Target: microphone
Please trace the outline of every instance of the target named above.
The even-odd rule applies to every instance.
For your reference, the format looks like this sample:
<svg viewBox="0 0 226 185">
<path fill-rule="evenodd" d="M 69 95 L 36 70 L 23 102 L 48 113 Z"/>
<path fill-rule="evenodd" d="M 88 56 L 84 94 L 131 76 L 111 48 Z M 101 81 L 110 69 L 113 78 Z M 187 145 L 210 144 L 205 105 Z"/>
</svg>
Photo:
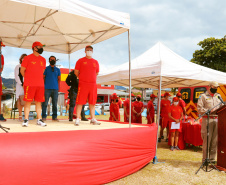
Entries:
<svg viewBox="0 0 226 185">
<path fill-rule="evenodd" d="M 222 104 L 226 104 L 225 103 L 221 97 L 222 96 L 217 96 L 218 98 L 222 103 Z"/>
</svg>

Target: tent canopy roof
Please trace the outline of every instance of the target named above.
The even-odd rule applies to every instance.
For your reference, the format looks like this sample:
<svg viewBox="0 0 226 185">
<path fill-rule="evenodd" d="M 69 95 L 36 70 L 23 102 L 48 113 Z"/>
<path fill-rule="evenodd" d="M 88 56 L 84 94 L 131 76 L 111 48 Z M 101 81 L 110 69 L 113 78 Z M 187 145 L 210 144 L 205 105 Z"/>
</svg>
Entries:
<svg viewBox="0 0 226 185">
<path fill-rule="evenodd" d="M 0 23 L 1 27 L 0 32 L 0 36 L 5 44 L 8 46 L 31 49 L 31 46 L 34 41 L 39 41 L 46 45 L 45 50 L 48 51 L 62 53 L 71 53 L 83 48 L 87 45 L 95 44 L 125 32 L 130 28 L 130 18 L 129 14 L 110 10 L 98 7 L 76 0 L 44 0 L 40 1 L 34 0 L 0 0 Z"/>
<path fill-rule="evenodd" d="M 222 84 L 226 84 L 226 73 L 221 72 L 205 67 L 199 65 L 188 61 L 175 53 L 164 45 L 159 42 L 147 51 L 141 55 L 131 61 L 131 84 L 133 87 L 152 88 L 159 88 L 160 76 L 162 79 L 162 88 L 186 87 L 187 86 L 197 86 L 208 85 L 210 81 L 216 81 Z M 127 62 L 108 71 L 108 73 L 99 75 L 96 81 L 100 84 L 111 85 L 116 85 L 129 86 L 129 63 Z"/>
</svg>

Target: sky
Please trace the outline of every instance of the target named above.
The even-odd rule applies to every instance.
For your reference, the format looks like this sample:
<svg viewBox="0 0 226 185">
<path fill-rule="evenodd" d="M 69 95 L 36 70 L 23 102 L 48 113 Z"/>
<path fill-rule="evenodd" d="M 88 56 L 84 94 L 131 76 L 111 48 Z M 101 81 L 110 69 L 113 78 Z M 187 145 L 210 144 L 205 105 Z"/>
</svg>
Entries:
<svg viewBox="0 0 226 185">
<path fill-rule="evenodd" d="M 143 0 L 116 0 L 112 1 L 100 0 L 82 0 L 82 1 L 90 4 L 117 11 L 129 13 L 131 21 L 131 27 L 130 31 L 131 35 L 131 58 L 134 59 L 155 45 L 157 42 L 161 42 L 175 52 L 187 60 L 191 60 L 194 52 L 200 48 L 197 44 L 204 39 L 210 37 L 221 38 L 226 35 L 226 26 L 225 22 L 226 18 L 226 13 L 225 9 L 226 5 L 226 0 Z M 127 32 L 102 42 L 94 45 L 94 50 L 93 57 L 99 61 L 100 67 L 100 73 L 105 72 L 109 69 L 128 61 L 128 37 Z M 5 58 L 5 66 L 1 77 L 8 78 L 14 78 L 14 68 L 19 62 L 19 58 L 23 53 L 30 54 L 31 50 L 22 49 L 10 47 L 5 47 L 2 51 Z M 41 55 L 47 59 L 52 55 L 54 55 L 60 60 L 56 63 L 62 66 L 68 68 L 68 55 L 48 52 L 45 52 Z M 80 50 L 70 55 L 71 63 L 71 68 L 74 68 L 76 61 L 85 55 L 84 50 Z"/>
</svg>

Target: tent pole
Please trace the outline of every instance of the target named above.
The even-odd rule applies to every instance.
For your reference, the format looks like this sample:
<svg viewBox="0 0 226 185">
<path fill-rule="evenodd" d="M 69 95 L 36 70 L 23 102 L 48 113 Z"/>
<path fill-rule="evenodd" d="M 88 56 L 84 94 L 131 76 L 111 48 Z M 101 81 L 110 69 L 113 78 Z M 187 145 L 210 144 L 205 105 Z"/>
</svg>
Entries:
<svg viewBox="0 0 226 185">
<path fill-rule="evenodd" d="M 156 147 L 155 156 L 153 160 L 154 165 L 155 164 L 158 163 L 157 154 L 156 156 L 157 152 L 158 139 L 159 131 L 160 118 L 160 114 L 161 98 L 161 90 L 162 86 L 161 88 L 162 81 L 162 77 L 160 73 L 159 85 L 158 92 L 158 100 L 157 115 L 157 131 L 156 138 L 157 136 L 156 141 Z"/>
<path fill-rule="evenodd" d="M 129 108 L 129 128 L 131 128 L 131 112 L 132 114 L 131 109 L 131 103 L 132 105 L 131 98 L 131 54 L 130 39 L 130 31 L 128 28 L 128 44 L 129 58 L 129 101 L 130 99 Z"/>
</svg>

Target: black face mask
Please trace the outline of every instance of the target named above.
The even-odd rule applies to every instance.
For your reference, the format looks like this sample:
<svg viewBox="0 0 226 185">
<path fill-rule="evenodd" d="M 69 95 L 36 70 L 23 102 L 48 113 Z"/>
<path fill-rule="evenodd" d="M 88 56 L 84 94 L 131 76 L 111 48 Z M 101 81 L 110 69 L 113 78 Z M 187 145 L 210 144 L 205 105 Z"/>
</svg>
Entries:
<svg viewBox="0 0 226 185">
<path fill-rule="evenodd" d="M 40 54 L 44 53 L 43 52 L 43 48 L 37 48 L 37 52 Z"/>
<path fill-rule="evenodd" d="M 50 60 L 50 65 L 55 65 L 56 61 L 54 60 Z"/>
<path fill-rule="evenodd" d="M 217 92 L 217 89 L 211 88 L 210 87 L 210 92 L 214 94 Z"/>
<path fill-rule="evenodd" d="M 138 101 L 140 101 L 142 99 L 138 97 L 137 100 Z"/>
</svg>

